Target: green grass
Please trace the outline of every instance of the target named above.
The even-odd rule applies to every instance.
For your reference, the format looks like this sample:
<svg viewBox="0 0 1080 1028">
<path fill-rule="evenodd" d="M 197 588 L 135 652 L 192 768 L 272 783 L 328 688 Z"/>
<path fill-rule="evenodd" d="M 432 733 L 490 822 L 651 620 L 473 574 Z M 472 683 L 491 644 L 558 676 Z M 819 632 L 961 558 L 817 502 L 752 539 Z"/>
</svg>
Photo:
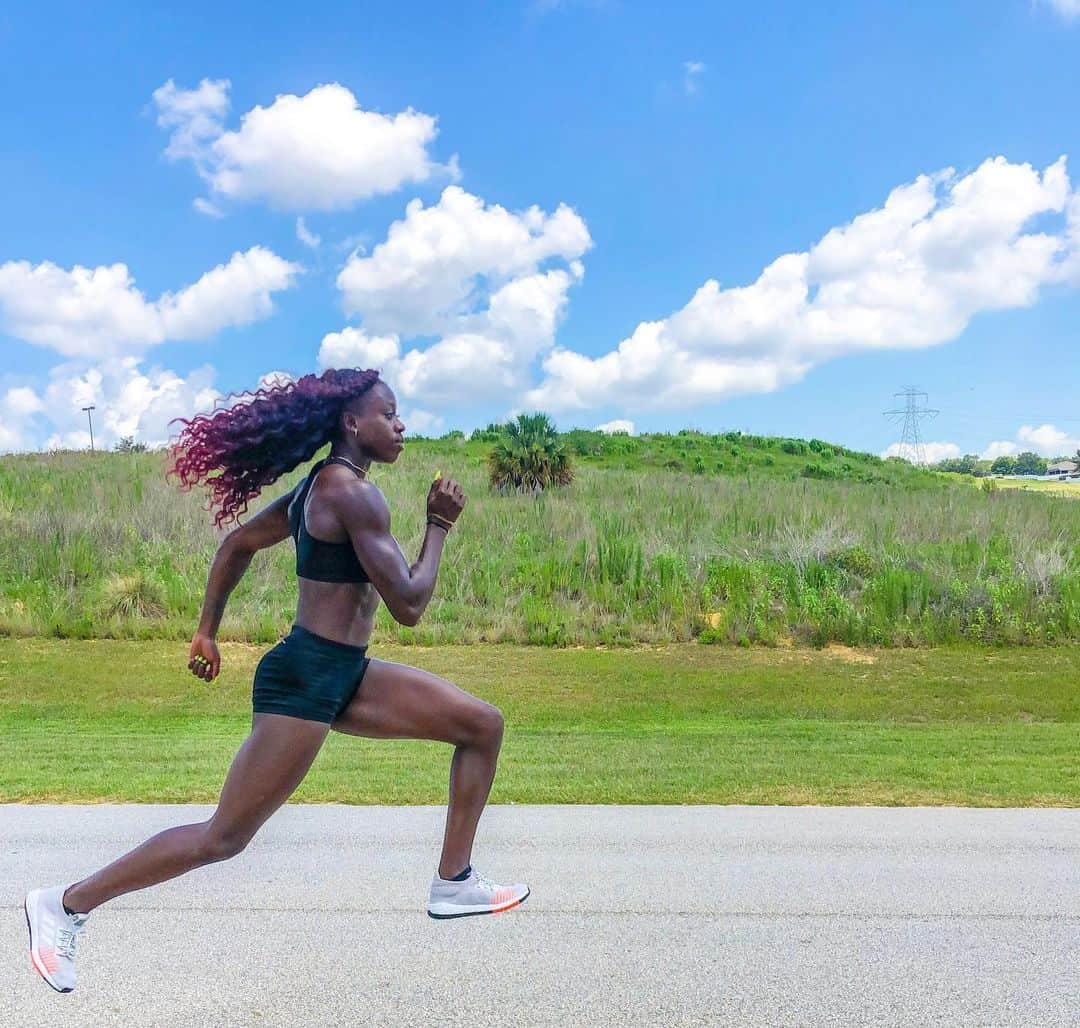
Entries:
<svg viewBox="0 0 1080 1028">
<path fill-rule="evenodd" d="M 1057 482 L 1049 481 L 1033 481 L 1027 482 L 1017 479 L 1006 479 L 993 479 L 995 488 L 1027 490 L 1075 499 L 1080 499 L 1080 481 L 1073 480 Z"/>
<path fill-rule="evenodd" d="M 374 470 L 394 514 L 393 531 L 412 560 L 424 532 L 424 498 L 436 468 L 460 480 L 470 499 L 445 552 L 436 595 L 418 627 L 401 627 L 380 607 L 375 637 L 403 644 L 515 643 L 548 646 L 682 642 L 757 644 L 920 646 L 948 643 L 1039 644 L 1080 641 L 1080 504 L 1052 495 L 1008 488 L 984 492 L 952 478 L 819 442 L 727 434 L 625 437 L 573 431 L 564 437 L 577 456 L 574 484 L 534 498 L 496 495 L 488 488 L 484 459 L 492 444 L 454 439 L 413 441 L 396 465 Z M 188 638 L 197 620 L 206 576 L 218 540 L 197 494 L 181 494 L 164 480 L 164 454 L 58 453 L 0 457 L 0 635 L 75 638 Z M 226 608 L 221 637 L 267 643 L 291 623 L 296 599 L 292 543 L 258 555 Z M 299 468 L 254 503 L 256 509 L 301 479 Z"/>
<path fill-rule="evenodd" d="M 1080 754 L 1076 745 L 1080 708 L 1080 646 L 1032 652 L 961 647 L 864 651 L 725 648 L 686 644 L 634 649 L 540 649 L 511 646 L 407 648 L 376 644 L 373 656 L 423 666 L 502 707 L 508 727 L 492 802 L 1076 805 L 1080 798 Z M 186 646 L 176 642 L 0 640 L 0 802 L 213 802 L 250 721 L 250 680 L 263 647 L 224 644 L 224 673 L 216 683 L 201 683 L 186 671 Z M 332 734 L 296 801 L 400 804 L 445 802 L 450 748 L 433 743 L 364 740 Z"/>
</svg>

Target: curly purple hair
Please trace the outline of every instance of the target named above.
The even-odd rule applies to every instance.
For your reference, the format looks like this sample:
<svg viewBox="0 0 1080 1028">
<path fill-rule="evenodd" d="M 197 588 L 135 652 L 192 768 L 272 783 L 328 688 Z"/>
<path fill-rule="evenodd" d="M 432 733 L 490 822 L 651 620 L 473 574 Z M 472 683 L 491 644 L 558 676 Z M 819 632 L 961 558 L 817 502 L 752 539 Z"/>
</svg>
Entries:
<svg viewBox="0 0 1080 1028">
<path fill-rule="evenodd" d="M 170 449 L 172 464 L 166 475 L 179 478 L 183 491 L 204 482 L 210 490 L 209 509 L 218 508 L 213 521 L 217 528 L 247 512 L 248 502 L 265 487 L 310 458 L 327 443 L 337 439 L 339 419 L 346 405 L 371 389 L 380 379 L 376 369 L 328 369 L 321 375 L 308 374 L 293 382 L 239 394 L 239 402 L 190 419 L 176 418 L 185 426 Z"/>
</svg>

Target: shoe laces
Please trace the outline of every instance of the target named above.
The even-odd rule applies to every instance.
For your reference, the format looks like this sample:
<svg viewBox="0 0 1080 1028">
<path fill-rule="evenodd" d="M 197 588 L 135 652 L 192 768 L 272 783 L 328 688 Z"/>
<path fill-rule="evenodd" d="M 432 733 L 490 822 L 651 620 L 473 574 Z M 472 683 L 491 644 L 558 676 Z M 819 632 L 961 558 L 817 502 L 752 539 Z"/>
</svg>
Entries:
<svg viewBox="0 0 1080 1028">
<path fill-rule="evenodd" d="M 475 881 L 480 887 L 493 892 L 497 890 L 500 887 L 482 874 L 474 871 Z"/>
<path fill-rule="evenodd" d="M 57 930 L 55 951 L 57 955 L 74 959 L 78 936 L 85 934 L 85 926 L 86 916 L 75 915 L 69 915 L 69 925 L 61 925 Z"/>
</svg>

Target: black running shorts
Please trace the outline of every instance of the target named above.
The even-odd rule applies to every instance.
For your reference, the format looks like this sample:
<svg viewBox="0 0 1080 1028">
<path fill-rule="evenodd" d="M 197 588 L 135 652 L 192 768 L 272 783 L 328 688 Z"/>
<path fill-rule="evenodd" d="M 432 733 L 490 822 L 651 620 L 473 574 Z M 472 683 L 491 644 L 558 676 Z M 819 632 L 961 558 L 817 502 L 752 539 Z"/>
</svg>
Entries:
<svg viewBox="0 0 1080 1028">
<path fill-rule="evenodd" d="M 263 656 L 255 672 L 253 691 L 253 708 L 255 712 L 265 712 L 330 723 L 343 712 L 357 691 L 370 659 L 366 657 L 367 646 L 355 646 L 331 640 L 294 625 L 289 635 Z"/>
</svg>

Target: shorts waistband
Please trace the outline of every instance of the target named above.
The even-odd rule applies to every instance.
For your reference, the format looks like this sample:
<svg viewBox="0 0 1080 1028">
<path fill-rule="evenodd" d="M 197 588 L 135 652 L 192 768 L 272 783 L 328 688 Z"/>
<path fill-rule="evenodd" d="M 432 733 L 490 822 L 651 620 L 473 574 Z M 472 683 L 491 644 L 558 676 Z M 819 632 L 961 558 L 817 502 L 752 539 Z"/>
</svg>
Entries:
<svg viewBox="0 0 1080 1028">
<path fill-rule="evenodd" d="M 368 645 L 353 645 L 330 639 L 317 634 L 294 623 L 290 632 L 290 636 L 306 637 L 325 647 L 335 649 L 341 652 L 363 657 L 367 649 Z"/>
</svg>

